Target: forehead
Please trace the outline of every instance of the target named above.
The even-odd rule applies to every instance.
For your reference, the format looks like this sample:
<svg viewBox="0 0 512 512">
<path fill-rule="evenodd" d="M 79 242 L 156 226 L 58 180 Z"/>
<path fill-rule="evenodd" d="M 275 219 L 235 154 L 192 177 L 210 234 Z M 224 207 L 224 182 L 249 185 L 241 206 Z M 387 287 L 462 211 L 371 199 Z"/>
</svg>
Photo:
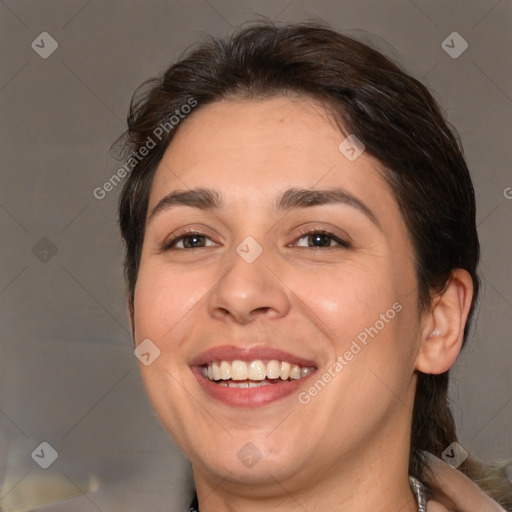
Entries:
<svg viewBox="0 0 512 512">
<path fill-rule="evenodd" d="M 381 173 L 379 162 L 363 152 L 355 161 L 349 161 L 338 148 L 346 137 L 322 105 L 314 100 L 307 98 L 276 97 L 262 100 L 223 100 L 198 108 L 180 125 L 160 164 L 154 177 L 150 201 L 150 207 L 156 203 L 159 197 L 173 189 L 184 189 L 202 186 L 230 190 L 232 196 L 261 199 L 291 186 L 311 188 L 323 188 L 331 186 L 342 186 L 353 193 L 364 193 L 370 202 L 387 195 L 389 200 L 393 201 L 391 192 Z"/>
</svg>

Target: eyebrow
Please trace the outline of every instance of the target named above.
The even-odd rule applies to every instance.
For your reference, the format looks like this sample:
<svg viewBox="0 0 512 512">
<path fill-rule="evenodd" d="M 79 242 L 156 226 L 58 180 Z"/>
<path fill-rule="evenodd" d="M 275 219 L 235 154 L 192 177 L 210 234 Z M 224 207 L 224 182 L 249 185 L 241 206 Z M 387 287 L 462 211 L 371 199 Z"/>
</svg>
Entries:
<svg viewBox="0 0 512 512">
<path fill-rule="evenodd" d="M 333 188 L 322 190 L 317 190 L 293 188 L 285 191 L 277 200 L 275 205 L 278 210 L 288 210 L 331 204 L 344 204 L 353 207 L 362 213 L 381 230 L 383 230 L 376 216 L 372 211 L 363 201 L 342 188 Z M 184 191 L 177 190 L 166 195 L 154 207 L 147 219 L 147 224 L 157 215 L 177 206 L 185 206 L 197 208 L 204 210 L 222 208 L 221 194 L 214 189 L 196 188 Z"/>
<path fill-rule="evenodd" d="M 320 205 L 335 204 L 342 204 L 350 206 L 358 210 L 362 213 L 382 231 L 382 227 L 377 217 L 373 212 L 361 199 L 341 188 L 333 188 L 322 190 L 302 189 L 295 188 L 286 190 L 277 203 L 277 208 L 281 210 L 290 210 L 296 208 L 306 208 Z"/>
<path fill-rule="evenodd" d="M 220 194 L 216 191 L 211 189 L 196 188 L 185 191 L 175 191 L 168 194 L 161 199 L 153 209 L 147 220 L 147 224 L 157 215 L 176 206 L 184 206 L 193 207 L 205 210 L 222 207 L 222 202 Z"/>
</svg>

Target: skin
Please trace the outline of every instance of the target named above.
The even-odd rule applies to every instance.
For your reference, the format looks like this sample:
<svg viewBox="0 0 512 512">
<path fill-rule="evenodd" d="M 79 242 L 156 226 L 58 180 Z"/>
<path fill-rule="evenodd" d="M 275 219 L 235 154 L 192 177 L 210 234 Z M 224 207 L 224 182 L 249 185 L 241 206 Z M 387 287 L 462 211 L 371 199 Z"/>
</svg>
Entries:
<svg viewBox="0 0 512 512">
<path fill-rule="evenodd" d="M 157 169 L 151 189 L 148 214 L 167 193 L 199 187 L 217 190 L 224 201 L 221 208 L 203 209 L 181 205 L 160 212 L 147 222 L 137 283 L 130 310 L 135 344 L 149 337 L 162 353 L 150 366 L 140 366 L 145 387 L 160 420 L 191 461 L 202 512 L 270 510 L 277 511 L 314 510 L 408 512 L 418 510 L 407 477 L 410 428 L 417 369 L 435 374 L 450 368 L 458 354 L 472 293 L 471 280 L 465 271 L 456 270 L 443 295 L 434 298 L 433 307 L 419 315 L 413 248 L 403 218 L 375 159 L 364 152 L 351 163 L 337 148 L 344 136 L 318 103 L 302 97 L 278 97 L 264 100 L 231 100 L 200 107 L 182 123 Z M 358 334 L 374 324 L 396 302 L 403 308 L 306 406 L 294 394 L 262 407 L 231 407 L 206 395 L 190 367 L 192 359 L 208 348 L 229 344 L 239 347 L 270 346 L 315 361 L 316 374 L 303 382 L 303 392 L 347 351 Z M 358 209 L 346 204 L 330 204 L 279 212 L 274 201 L 290 187 L 319 190 L 340 187 L 362 200 L 374 213 L 378 226 Z M 191 228 L 205 234 L 205 247 L 161 249 L 165 242 Z M 264 250 L 253 263 L 246 263 L 235 250 L 250 235 Z M 328 238 L 318 247 L 307 247 L 314 237 L 303 234 L 313 228 L 326 230 L 351 243 L 349 249 Z M 236 454 L 250 441 L 262 456 L 251 468 L 242 464 Z"/>
</svg>

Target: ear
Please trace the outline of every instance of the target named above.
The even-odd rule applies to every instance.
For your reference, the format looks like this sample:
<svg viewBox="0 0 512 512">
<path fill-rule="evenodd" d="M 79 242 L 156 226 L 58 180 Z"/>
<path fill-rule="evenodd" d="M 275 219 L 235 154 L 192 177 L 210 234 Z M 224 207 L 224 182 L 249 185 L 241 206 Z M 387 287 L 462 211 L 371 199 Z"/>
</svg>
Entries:
<svg viewBox="0 0 512 512">
<path fill-rule="evenodd" d="M 455 362 L 462 347 L 464 331 L 473 295 L 473 284 L 471 276 L 465 269 L 454 269 L 444 290 L 433 298 L 431 308 L 423 315 L 421 341 L 420 349 L 415 362 L 415 369 L 427 374 L 440 374 L 448 371 Z"/>
</svg>

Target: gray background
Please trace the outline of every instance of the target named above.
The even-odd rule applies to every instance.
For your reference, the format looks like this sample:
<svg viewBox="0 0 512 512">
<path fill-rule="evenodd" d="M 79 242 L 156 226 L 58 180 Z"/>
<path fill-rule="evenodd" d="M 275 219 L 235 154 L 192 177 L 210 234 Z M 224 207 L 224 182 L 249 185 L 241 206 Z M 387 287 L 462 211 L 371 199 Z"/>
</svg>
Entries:
<svg viewBox="0 0 512 512">
<path fill-rule="evenodd" d="M 483 251 L 482 272 L 483 288 L 476 329 L 453 373 L 452 398 L 462 446 L 484 462 L 511 457 L 512 390 L 511 379 L 512 275 L 510 271 L 512 208 L 512 154 L 510 137 L 512 121 L 512 0 L 466 1 L 262 1 L 258 2 L 214 0 L 180 1 L 4 1 L 0 3 L 2 59 L 0 89 L 2 155 L 0 162 L 0 234 L 2 242 L 0 277 L 0 482 L 0 505 L 4 511 L 29 511 L 73 496 L 73 501 L 43 510 L 104 511 L 185 511 L 190 485 L 187 463 L 161 427 L 145 398 L 132 352 L 121 271 L 122 253 L 116 222 L 118 187 L 102 200 L 95 199 L 91 191 L 102 184 L 121 166 L 108 152 L 110 144 L 123 130 L 130 95 L 143 80 L 166 69 L 189 45 L 210 35 L 226 35 L 242 22 L 264 16 L 273 20 L 300 21 L 319 18 L 385 52 L 432 89 L 461 136 L 477 192 L 479 230 Z M 43 440 L 51 444 L 60 456 L 48 470 L 41 469 L 30 455 Z M 440 47 L 443 40 L 456 30 L 470 46 L 455 60 Z M 58 49 L 44 60 L 30 46 L 42 32 L 48 32 L 58 43 Z"/>
</svg>

